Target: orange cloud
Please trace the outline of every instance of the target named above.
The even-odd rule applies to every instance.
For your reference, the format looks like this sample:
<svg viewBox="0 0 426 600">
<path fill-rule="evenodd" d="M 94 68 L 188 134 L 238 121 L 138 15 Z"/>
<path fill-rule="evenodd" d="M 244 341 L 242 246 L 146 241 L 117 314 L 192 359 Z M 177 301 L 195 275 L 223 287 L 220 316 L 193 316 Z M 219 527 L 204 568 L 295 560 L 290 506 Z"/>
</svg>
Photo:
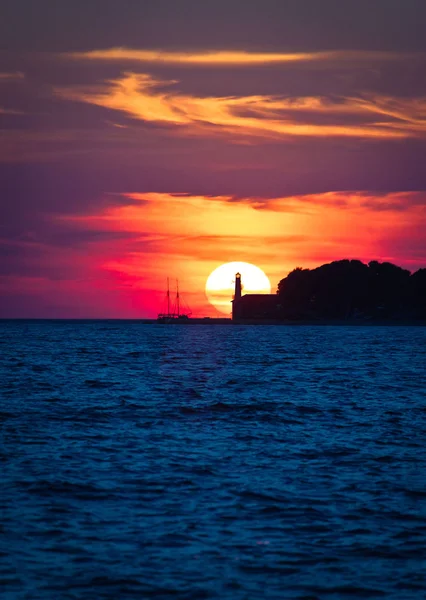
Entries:
<svg viewBox="0 0 426 600">
<path fill-rule="evenodd" d="M 422 136 L 426 129 L 426 99 L 396 99 L 377 97 L 355 98 L 342 98 L 336 101 L 321 97 L 287 98 L 261 95 L 233 97 L 198 97 L 180 93 L 174 90 L 165 91 L 166 87 L 178 82 L 157 80 L 148 74 L 125 73 L 122 77 L 91 88 L 80 87 L 56 89 L 56 94 L 65 99 L 83 102 L 122 112 L 135 119 L 181 128 L 189 132 L 201 132 L 208 137 L 212 130 L 230 136 L 253 136 L 281 138 L 291 136 L 336 137 L 352 137 L 372 139 L 393 139 Z M 329 123 L 315 123 L 316 114 L 329 115 Z M 358 122 L 341 123 L 341 116 L 356 117 Z"/>
<path fill-rule="evenodd" d="M 232 66 L 247 66 L 294 63 L 321 63 L 352 62 L 356 63 L 378 61 L 401 60 L 419 57 L 419 54 L 372 51 L 334 51 L 290 53 L 280 52 L 257 52 L 228 50 L 195 52 L 191 51 L 179 51 L 145 50 L 122 47 L 105 49 L 97 49 L 84 52 L 67 53 L 61 56 L 73 59 L 95 61 L 104 61 L 135 62 L 155 64 L 168 64 L 184 66 L 188 65 L 217 66 L 221 67 Z"/>
<path fill-rule="evenodd" d="M 340 258 L 392 260 L 415 268 L 425 265 L 426 247 L 420 245 L 419 233 L 426 227 L 426 195 L 422 193 L 406 193 L 378 195 L 364 193 L 332 192 L 328 193 L 270 199 L 192 196 L 183 194 L 135 193 L 125 194 L 133 203 L 109 208 L 100 214 L 81 217 L 66 216 L 67 225 L 91 230 L 127 232 L 133 234 L 112 248 L 105 246 L 106 255 L 102 267 L 127 297 L 132 296 L 139 304 L 140 314 L 155 316 L 167 276 L 180 279 L 183 292 L 194 313 L 200 315 L 214 315 L 215 311 L 208 303 L 204 294 L 205 282 L 211 271 L 222 263 L 239 260 L 253 263 L 262 268 L 270 278 L 274 290 L 280 279 L 296 266 L 309 267 Z M 401 256 L 394 256 L 392 248 L 400 247 Z M 417 240 L 410 254 L 410 242 L 413 238 Z"/>
</svg>

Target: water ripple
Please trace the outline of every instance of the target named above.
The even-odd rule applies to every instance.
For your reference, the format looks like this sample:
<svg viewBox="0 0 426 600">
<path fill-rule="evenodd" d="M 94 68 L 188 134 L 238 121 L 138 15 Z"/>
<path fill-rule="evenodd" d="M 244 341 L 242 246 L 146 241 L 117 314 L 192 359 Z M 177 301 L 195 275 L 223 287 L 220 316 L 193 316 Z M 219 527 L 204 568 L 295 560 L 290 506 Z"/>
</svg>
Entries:
<svg viewBox="0 0 426 600">
<path fill-rule="evenodd" d="M 424 552 L 426 537 L 425 437 L 426 433 L 426 328 L 393 327 L 165 327 L 128 322 L 4 322 L 0 324 L 0 466 L 0 584 L 4 600 L 117 599 L 148 598 L 194 600 L 214 598 L 224 600 L 385 598 L 391 600 L 418 600 L 426 595 Z"/>
</svg>

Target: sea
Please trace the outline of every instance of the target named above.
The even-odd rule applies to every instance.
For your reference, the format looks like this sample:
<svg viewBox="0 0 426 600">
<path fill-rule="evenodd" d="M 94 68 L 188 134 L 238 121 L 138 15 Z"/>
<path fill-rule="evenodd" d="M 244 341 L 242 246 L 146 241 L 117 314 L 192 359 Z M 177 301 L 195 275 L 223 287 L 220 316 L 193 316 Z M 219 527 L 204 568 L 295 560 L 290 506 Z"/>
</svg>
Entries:
<svg viewBox="0 0 426 600">
<path fill-rule="evenodd" d="M 417 600 L 426 598 L 426 327 L 394 326 L 324 326 L 164 325 L 134 321 L 4 321 L 0 323 L 0 591 L 1 600 L 204 599 L 241 600 L 273 599 L 326 600 L 356 599 Z"/>
</svg>

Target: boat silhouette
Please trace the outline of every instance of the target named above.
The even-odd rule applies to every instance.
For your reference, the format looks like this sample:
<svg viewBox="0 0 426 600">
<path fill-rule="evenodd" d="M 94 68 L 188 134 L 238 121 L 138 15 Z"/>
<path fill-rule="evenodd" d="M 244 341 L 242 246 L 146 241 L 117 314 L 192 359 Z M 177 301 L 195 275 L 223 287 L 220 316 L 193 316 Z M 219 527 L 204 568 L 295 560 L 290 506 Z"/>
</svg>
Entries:
<svg viewBox="0 0 426 600">
<path fill-rule="evenodd" d="M 188 320 L 192 314 L 190 310 L 182 309 L 181 297 L 180 297 L 178 280 L 176 280 L 176 293 L 175 298 L 173 302 L 171 302 L 170 293 L 169 278 L 167 278 L 167 290 L 166 294 L 167 310 L 166 312 L 159 313 L 157 317 L 157 322 L 165 324 L 170 323 Z"/>
</svg>

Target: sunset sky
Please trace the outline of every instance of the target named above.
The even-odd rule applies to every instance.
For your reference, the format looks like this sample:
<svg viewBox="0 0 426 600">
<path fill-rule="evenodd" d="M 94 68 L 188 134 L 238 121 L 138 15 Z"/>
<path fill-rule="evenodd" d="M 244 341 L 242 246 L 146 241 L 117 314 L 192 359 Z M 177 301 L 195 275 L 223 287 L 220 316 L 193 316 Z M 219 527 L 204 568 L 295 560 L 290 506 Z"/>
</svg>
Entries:
<svg viewBox="0 0 426 600">
<path fill-rule="evenodd" d="M 223 262 L 244 261 L 257 265 L 268 275 L 273 287 L 295 267 L 313 267 L 339 258 L 392 261 L 413 271 L 426 266 L 426 2 L 422 0 L 226 0 L 93 0 L 65 2 L 58 0 L 7 0 L 2 3 L 0 33 L 0 317 L 121 318 L 154 317 L 161 310 L 167 277 L 179 280 L 183 296 L 195 315 L 218 315 L 206 299 L 204 288 L 208 275 Z"/>
</svg>

